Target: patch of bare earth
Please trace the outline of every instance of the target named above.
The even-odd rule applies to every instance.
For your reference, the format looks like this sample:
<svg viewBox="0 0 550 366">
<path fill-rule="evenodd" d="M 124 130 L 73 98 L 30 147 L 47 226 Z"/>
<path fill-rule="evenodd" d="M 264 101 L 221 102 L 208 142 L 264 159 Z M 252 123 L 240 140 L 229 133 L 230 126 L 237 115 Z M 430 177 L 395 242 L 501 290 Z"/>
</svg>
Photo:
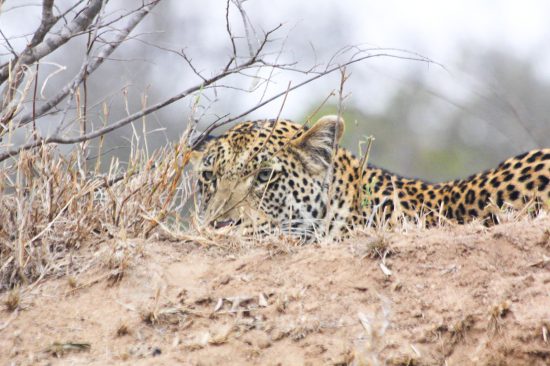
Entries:
<svg viewBox="0 0 550 366">
<path fill-rule="evenodd" d="M 372 233 L 337 244 L 291 247 L 284 250 L 275 246 L 230 252 L 183 243 L 128 240 L 116 244 L 134 248 L 127 262 L 104 263 L 79 274 L 42 280 L 37 285 L 21 289 L 19 294 L 7 293 L 0 295 L 0 364 L 69 364 L 188 365 L 270 365 L 321 364 L 344 365 L 550 365 L 550 217 L 533 220 L 509 223 L 488 229 L 475 225 L 395 233 Z M 108 241 L 80 249 L 79 254 L 93 257 L 108 245 Z"/>
</svg>

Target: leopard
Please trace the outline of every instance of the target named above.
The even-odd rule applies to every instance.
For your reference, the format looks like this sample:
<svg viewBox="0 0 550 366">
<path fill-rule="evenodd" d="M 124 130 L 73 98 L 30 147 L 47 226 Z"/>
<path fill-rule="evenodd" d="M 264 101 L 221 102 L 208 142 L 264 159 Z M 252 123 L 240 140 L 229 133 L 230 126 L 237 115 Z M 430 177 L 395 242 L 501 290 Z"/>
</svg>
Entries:
<svg viewBox="0 0 550 366">
<path fill-rule="evenodd" d="M 408 220 L 430 227 L 446 222 L 461 224 L 477 220 L 488 226 L 498 224 L 502 213 L 528 211 L 535 214 L 550 209 L 550 149 L 546 148 L 529 151 L 506 160 L 494 168 L 460 179 L 438 183 L 432 183 L 421 179 L 407 178 L 371 164 L 364 157 L 358 158 L 340 144 L 345 124 L 343 118 L 333 115 L 322 116 L 310 127 L 282 118 L 240 122 L 218 137 L 210 136 L 193 148 L 189 158 L 197 177 L 198 215 L 204 224 L 215 230 L 222 230 L 228 227 L 245 235 L 283 233 L 307 240 L 324 237 L 340 240 L 357 228 L 387 224 L 391 225 Z"/>
</svg>

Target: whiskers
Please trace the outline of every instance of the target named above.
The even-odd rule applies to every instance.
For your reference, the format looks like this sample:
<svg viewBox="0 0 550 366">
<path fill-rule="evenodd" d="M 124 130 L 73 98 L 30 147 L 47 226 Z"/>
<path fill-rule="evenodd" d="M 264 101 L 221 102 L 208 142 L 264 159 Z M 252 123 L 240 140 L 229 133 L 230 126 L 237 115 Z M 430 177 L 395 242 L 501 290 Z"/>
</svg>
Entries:
<svg viewBox="0 0 550 366">
<path fill-rule="evenodd" d="M 306 242 L 309 242 L 324 236 L 324 231 L 322 227 L 324 219 L 315 219 L 292 219 L 283 221 L 280 226 L 280 230 L 283 235 L 286 235 L 300 238 Z"/>
</svg>

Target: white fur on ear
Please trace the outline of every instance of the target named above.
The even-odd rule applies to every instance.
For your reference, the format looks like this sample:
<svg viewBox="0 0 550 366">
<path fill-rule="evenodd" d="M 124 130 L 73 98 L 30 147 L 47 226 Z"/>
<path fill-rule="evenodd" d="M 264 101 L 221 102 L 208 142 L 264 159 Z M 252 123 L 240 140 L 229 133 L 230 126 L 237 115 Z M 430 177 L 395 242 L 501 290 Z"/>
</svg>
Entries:
<svg viewBox="0 0 550 366">
<path fill-rule="evenodd" d="M 304 134 L 292 141 L 292 144 L 303 157 L 303 160 L 308 168 L 317 171 L 325 170 L 331 163 L 334 146 L 340 141 L 344 131 L 344 120 L 335 115 L 328 115 L 320 118 L 311 128 L 304 132 Z"/>
<path fill-rule="evenodd" d="M 317 121 L 312 128 L 312 130 L 315 126 L 320 125 L 334 125 L 337 129 L 336 133 L 337 133 L 336 139 L 338 143 L 339 142 L 344 132 L 345 127 L 345 123 L 343 118 L 336 115 L 327 115 L 318 119 Z"/>
</svg>

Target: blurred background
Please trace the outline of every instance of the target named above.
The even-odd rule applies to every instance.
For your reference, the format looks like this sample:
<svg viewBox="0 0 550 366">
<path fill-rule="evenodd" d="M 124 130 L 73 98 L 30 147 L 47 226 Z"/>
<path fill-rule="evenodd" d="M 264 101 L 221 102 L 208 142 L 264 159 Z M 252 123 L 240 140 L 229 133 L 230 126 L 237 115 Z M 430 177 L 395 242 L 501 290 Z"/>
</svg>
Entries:
<svg viewBox="0 0 550 366">
<path fill-rule="evenodd" d="M 181 100 L 147 117 L 144 129 L 141 121 L 114 132 L 105 139 L 106 156 L 127 159 L 129 141 L 133 131 L 145 136 L 149 150 L 177 141 L 191 119 L 198 119 L 201 129 L 221 116 L 236 116 L 263 101 L 312 76 L 315 72 L 350 60 L 356 52 L 381 54 L 346 67 L 349 78 L 344 87 L 343 114 L 347 122 L 343 145 L 358 154 L 361 143 L 370 135 L 374 136 L 370 162 L 400 174 L 436 181 L 461 177 L 492 166 L 510 156 L 538 147 L 550 147 L 550 27 L 546 18 L 550 12 L 550 2 L 539 0 L 524 1 L 468 0 L 452 3 L 433 0 L 406 1 L 320 0 L 314 2 L 250 0 L 229 2 L 229 22 L 238 52 L 244 58 L 260 45 L 263 34 L 281 24 L 265 48 L 268 61 L 287 64 L 285 69 L 265 68 L 256 73 L 237 74 L 214 89 L 201 92 L 191 98 Z M 226 25 L 226 2 L 218 0 L 163 0 L 126 41 L 88 80 L 91 121 L 97 126 L 103 125 L 102 105 L 109 107 L 108 121 L 114 121 L 140 109 L 142 105 L 158 102 L 201 82 L 195 70 L 205 76 L 216 75 L 227 63 L 233 51 Z M 335 72 L 292 91 L 283 105 L 279 98 L 250 113 L 245 119 L 275 118 L 282 108 L 281 116 L 301 122 L 338 111 L 338 95 L 326 98 L 340 87 L 340 74 Z M 15 50 L 23 48 L 41 20 L 41 1 L 5 0 L 1 3 L 0 26 L 4 37 L 0 42 L 0 65 L 11 57 L 6 39 Z M 87 39 L 80 37 L 51 55 L 41 63 L 41 98 L 46 99 L 73 77 L 82 62 Z M 126 9 L 134 7 L 139 1 L 110 0 L 105 15 L 114 19 Z M 45 134 L 54 127 L 58 114 L 41 121 L 40 129 Z M 57 0 L 55 5 L 61 10 L 70 6 L 72 1 Z M 413 60 L 418 54 L 434 62 Z M 182 53 L 193 63 L 195 72 L 184 59 Z"/>
</svg>

